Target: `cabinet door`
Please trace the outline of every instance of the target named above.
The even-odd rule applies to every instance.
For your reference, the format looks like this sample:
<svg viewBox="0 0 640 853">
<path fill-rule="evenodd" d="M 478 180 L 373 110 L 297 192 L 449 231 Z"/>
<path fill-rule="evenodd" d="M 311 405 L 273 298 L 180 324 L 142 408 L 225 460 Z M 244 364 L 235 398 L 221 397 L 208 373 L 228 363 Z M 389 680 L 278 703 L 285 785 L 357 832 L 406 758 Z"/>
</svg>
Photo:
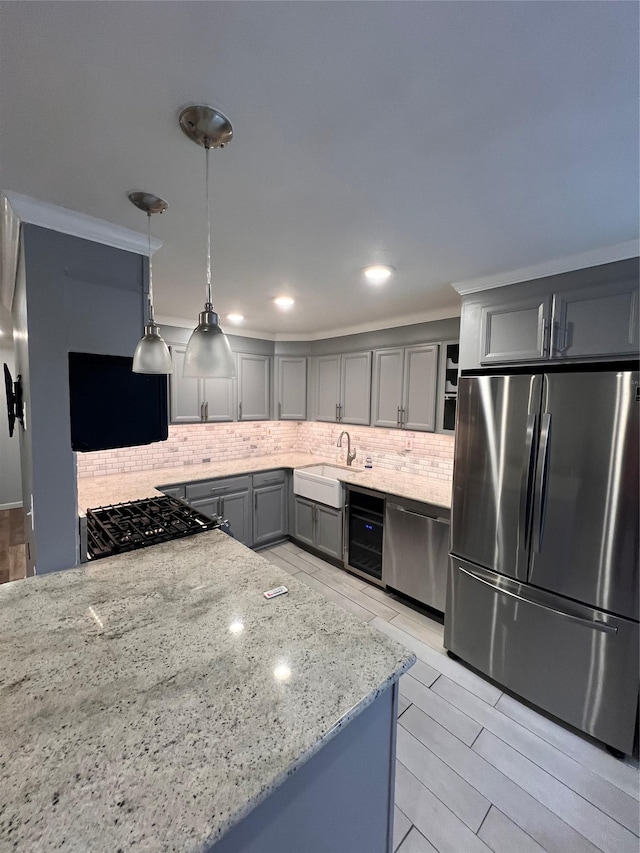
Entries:
<svg viewBox="0 0 640 853">
<path fill-rule="evenodd" d="M 435 424 L 438 357 L 438 344 L 408 347 L 405 351 L 404 372 L 404 383 L 402 424 L 405 429 L 417 431 L 435 431 Z"/>
<path fill-rule="evenodd" d="M 238 357 L 238 420 L 268 420 L 270 416 L 270 356 L 265 356 L 240 353 Z"/>
<path fill-rule="evenodd" d="M 208 422 L 214 422 L 233 421 L 234 417 L 233 400 L 233 380 L 222 378 L 208 378 L 203 380 L 203 395 L 205 406 L 205 420 Z"/>
<path fill-rule="evenodd" d="M 172 423 L 181 423 L 200 422 L 202 418 L 202 406 L 203 402 L 202 389 L 202 380 L 195 378 L 183 378 L 183 373 L 185 346 L 172 346 L 171 351 L 173 366 L 173 372 L 169 378 L 170 382 L 170 419 Z"/>
<path fill-rule="evenodd" d="M 592 286 L 569 291 L 559 291 L 555 294 L 554 311 L 554 357 L 579 357 L 634 354 L 638 353 L 638 281 L 627 280 L 604 286 Z"/>
<path fill-rule="evenodd" d="M 315 504 L 315 511 L 316 522 L 315 529 L 315 547 L 320 551 L 341 560 L 343 559 L 343 514 L 342 510 Z"/>
<path fill-rule="evenodd" d="M 293 537 L 311 546 L 314 545 L 314 514 L 315 505 L 314 503 L 298 496 L 294 496 L 294 526 Z"/>
<path fill-rule="evenodd" d="M 253 543 L 254 547 L 285 536 L 287 532 L 286 527 L 286 490 L 284 482 L 270 486 L 265 486 L 254 489 L 253 526 Z"/>
<path fill-rule="evenodd" d="M 209 518 L 219 515 L 219 502 L 218 498 L 214 498 L 206 497 L 208 498 L 203 498 L 192 500 L 187 499 L 187 503 L 193 508 L 202 513 Z"/>
<path fill-rule="evenodd" d="M 341 395 L 340 402 L 341 408 L 339 414 L 340 422 L 359 425 L 369 425 L 371 421 L 371 352 L 343 354 L 341 360 Z"/>
<path fill-rule="evenodd" d="M 307 357 L 277 357 L 276 362 L 276 411 L 273 416 L 278 420 L 306 420 L 307 374 Z"/>
<path fill-rule="evenodd" d="M 220 515 L 229 522 L 228 530 L 235 539 L 248 546 L 251 546 L 252 537 L 251 534 L 251 510 L 249 500 L 249 491 L 244 491 L 227 494 L 220 498 Z"/>
<path fill-rule="evenodd" d="M 341 363 L 339 355 L 318 356 L 315 363 L 316 373 L 316 405 L 315 418 L 319 421 L 337 422 L 338 418 L 338 406 L 340 402 L 340 367 Z"/>
<path fill-rule="evenodd" d="M 543 296 L 503 303 L 494 307 L 483 307 L 481 318 L 481 363 L 486 364 L 536 360 L 548 357 L 550 336 L 551 294 Z"/>
<path fill-rule="evenodd" d="M 400 424 L 400 410 L 403 392 L 403 378 L 404 348 L 377 350 L 373 354 L 372 403 L 372 425 L 389 428 L 398 428 Z"/>
</svg>

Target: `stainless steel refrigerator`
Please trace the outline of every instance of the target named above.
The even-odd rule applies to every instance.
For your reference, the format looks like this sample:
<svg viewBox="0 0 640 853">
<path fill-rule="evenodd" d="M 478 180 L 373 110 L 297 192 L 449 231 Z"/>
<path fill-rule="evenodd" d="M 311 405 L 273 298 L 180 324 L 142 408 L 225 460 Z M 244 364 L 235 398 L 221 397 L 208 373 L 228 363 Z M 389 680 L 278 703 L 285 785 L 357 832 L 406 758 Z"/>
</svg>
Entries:
<svg viewBox="0 0 640 853">
<path fill-rule="evenodd" d="M 466 376 L 459 383 L 451 529 L 451 550 L 447 593 L 444 647 L 515 694 L 621 752 L 631 754 L 635 735 L 639 685 L 638 517 L 639 513 L 639 374 L 623 365 L 621 369 L 567 371 Z"/>
</svg>

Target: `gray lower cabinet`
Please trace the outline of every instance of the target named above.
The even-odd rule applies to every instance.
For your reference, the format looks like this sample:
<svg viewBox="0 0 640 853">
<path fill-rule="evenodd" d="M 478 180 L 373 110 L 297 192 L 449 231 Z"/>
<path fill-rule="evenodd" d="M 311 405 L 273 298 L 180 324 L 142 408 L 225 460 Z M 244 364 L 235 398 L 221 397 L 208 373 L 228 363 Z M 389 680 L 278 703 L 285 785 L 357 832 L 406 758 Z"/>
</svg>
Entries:
<svg viewBox="0 0 640 853">
<path fill-rule="evenodd" d="M 237 357 L 238 386 L 238 420 L 268 420 L 270 416 L 270 387 L 271 364 L 272 358 L 269 356 L 239 353 Z"/>
<path fill-rule="evenodd" d="M 253 474 L 253 546 L 257 547 L 282 538 L 288 533 L 287 512 L 288 484 L 285 470 Z"/>
<path fill-rule="evenodd" d="M 233 395 L 233 379 L 207 379 L 187 378 L 183 377 L 184 356 L 186 348 L 184 345 L 171 345 L 173 372 L 170 377 L 170 419 L 172 423 L 187 423 L 232 421 L 234 416 Z"/>
<path fill-rule="evenodd" d="M 307 357 L 290 357 L 280 356 L 275 358 L 275 408 L 274 417 L 278 420 L 305 420 L 307 415 Z"/>
<path fill-rule="evenodd" d="M 252 518 L 250 501 L 251 485 L 251 476 L 243 475 L 241 476 L 202 481 L 187 484 L 185 488 L 185 501 L 208 516 L 221 516 L 229 521 L 228 531 L 239 541 L 250 547 L 252 540 L 252 533 L 251 526 Z"/>
<path fill-rule="evenodd" d="M 390 428 L 403 428 L 415 431 L 434 431 L 436 426 L 436 399 L 438 368 L 438 344 L 427 344 L 401 348 L 374 351 L 373 370 L 373 388 L 372 425 Z"/>
<path fill-rule="evenodd" d="M 332 508 L 298 496 L 294 496 L 294 529 L 292 535 L 296 540 L 320 551 L 339 560 L 343 559 L 343 510 Z"/>
</svg>

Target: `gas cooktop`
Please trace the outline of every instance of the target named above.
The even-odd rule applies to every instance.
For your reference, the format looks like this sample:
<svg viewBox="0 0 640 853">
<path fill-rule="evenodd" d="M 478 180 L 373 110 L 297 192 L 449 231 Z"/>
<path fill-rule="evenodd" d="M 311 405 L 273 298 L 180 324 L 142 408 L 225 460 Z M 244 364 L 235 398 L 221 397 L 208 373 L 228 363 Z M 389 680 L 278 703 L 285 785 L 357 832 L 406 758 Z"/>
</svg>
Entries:
<svg viewBox="0 0 640 853">
<path fill-rule="evenodd" d="M 163 496 L 87 510 L 87 539 L 89 559 L 97 559 L 221 527 L 223 522 L 219 517 L 209 518 L 175 498 Z"/>
</svg>

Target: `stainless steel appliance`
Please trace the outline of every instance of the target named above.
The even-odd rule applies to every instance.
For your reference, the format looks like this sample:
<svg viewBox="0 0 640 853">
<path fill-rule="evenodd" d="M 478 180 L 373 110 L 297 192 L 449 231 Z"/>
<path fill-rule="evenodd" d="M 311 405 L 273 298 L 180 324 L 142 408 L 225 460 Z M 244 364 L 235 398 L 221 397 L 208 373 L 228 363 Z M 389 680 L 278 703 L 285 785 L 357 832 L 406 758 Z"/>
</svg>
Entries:
<svg viewBox="0 0 640 853">
<path fill-rule="evenodd" d="M 427 514 L 427 507 L 407 501 L 386 501 L 383 556 L 383 580 L 385 585 L 441 612 L 445 610 L 449 537 L 449 519 L 434 507 L 432 515 Z"/>
<path fill-rule="evenodd" d="M 87 510 L 87 549 L 89 559 L 97 559 L 167 541 L 220 527 L 225 524 L 219 517 L 210 518 L 172 497 L 163 496 Z"/>
<path fill-rule="evenodd" d="M 349 488 L 347 505 L 348 529 L 344 564 L 346 569 L 382 586 L 382 556 L 383 548 L 384 498 L 375 493 Z"/>
<path fill-rule="evenodd" d="M 622 753 L 632 753 L 639 693 L 638 513 L 639 374 L 623 364 L 617 369 L 585 368 L 575 372 L 547 370 L 543 373 L 466 376 L 460 379 L 453 490 L 451 552 L 445 621 L 444 647 L 518 695 Z"/>
</svg>

